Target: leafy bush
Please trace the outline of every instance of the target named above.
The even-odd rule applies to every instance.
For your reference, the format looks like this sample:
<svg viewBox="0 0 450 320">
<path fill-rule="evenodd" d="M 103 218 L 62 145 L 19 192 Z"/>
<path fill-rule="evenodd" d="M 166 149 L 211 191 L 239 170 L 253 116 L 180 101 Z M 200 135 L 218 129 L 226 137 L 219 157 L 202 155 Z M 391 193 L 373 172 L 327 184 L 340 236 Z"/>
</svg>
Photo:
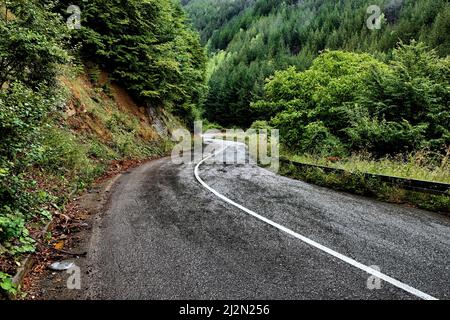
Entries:
<svg viewBox="0 0 450 320">
<path fill-rule="evenodd" d="M 370 152 L 375 155 L 381 156 L 387 154 L 405 153 L 409 151 L 413 151 L 425 147 L 425 135 L 428 125 L 424 124 L 413 126 L 406 120 L 400 122 L 396 122 L 374 119 L 363 117 L 354 123 L 354 125 L 344 130 L 349 135 L 349 144 L 352 150 L 365 150 Z"/>
<path fill-rule="evenodd" d="M 0 91 L 0 132 L 2 136 L 0 143 L 0 156 L 7 160 L 12 161 L 20 157 L 24 158 L 26 152 L 32 149 L 36 149 L 37 136 L 40 130 L 40 126 L 50 111 L 54 109 L 58 101 L 58 97 L 51 95 L 49 96 L 46 88 L 36 92 L 19 82 L 15 82 L 7 89 Z"/>
<path fill-rule="evenodd" d="M 18 81 L 32 89 L 41 87 L 45 85 L 50 87 L 56 85 L 56 78 L 57 70 L 54 65 L 66 62 L 68 59 L 68 55 L 63 46 L 67 38 L 67 34 L 65 26 L 61 22 L 59 16 L 44 8 L 39 2 L 32 0 L 7 0 L 2 2 L 5 7 L 14 18 L 8 19 L 0 16 L 0 32 L 2 36 L 0 40 L 0 88 L 3 88 L 5 84 Z"/>
<path fill-rule="evenodd" d="M 367 80 L 367 94 L 360 99 L 373 118 L 384 119 L 389 122 L 401 123 L 404 130 L 403 138 L 409 136 L 414 140 L 410 144 L 419 144 L 444 153 L 450 144 L 450 86 L 450 60 L 439 58 L 434 50 L 430 50 L 421 43 L 417 43 L 413 41 L 410 45 L 400 44 L 398 48 L 394 50 L 391 65 L 391 72 L 382 72 L 375 70 Z M 418 135 L 414 138 L 411 131 L 416 131 Z M 405 143 L 401 139 L 398 143 Z M 421 142 L 416 141 L 421 138 Z M 410 124 L 405 125 L 406 121 Z"/>
<path fill-rule="evenodd" d="M 251 106 L 261 115 L 266 114 L 270 119 L 270 124 L 281 130 L 281 139 L 285 146 L 293 152 L 318 153 L 333 155 L 341 155 L 364 149 L 379 157 L 389 154 L 405 153 L 425 148 L 442 153 L 446 152 L 450 143 L 450 111 L 449 107 L 450 95 L 450 78 L 449 59 L 440 59 L 433 50 L 427 49 L 423 44 L 412 41 L 409 45 L 400 44 L 394 52 L 389 66 L 369 55 L 336 51 L 327 51 L 319 56 L 308 70 L 298 73 L 294 67 L 276 73 L 266 84 L 264 98 Z"/>
<path fill-rule="evenodd" d="M 55 103 L 56 97 L 47 98 L 39 92 L 34 92 L 29 88 L 20 83 L 12 83 L 9 88 L 0 92 L 0 133 L 3 137 L 0 141 L 0 234 L 0 244 L 8 249 L 9 254 L 14 255 L 34 251 L 33 243 L 26 228 L 26 222 L 37 217 L 44 218 L 48 217 L 48 213 L 39 208 L 43 200 L 38 194 L 30 193 L 34 186 L 33 182 L 24 177 L 24 173 L 27 168 L 40 154 L 40 127 L 45 116 Z"/>
<path fill-rule="evenodd" d="M 17 293 L 17 289 L 15 285 L 13 284 L 11 276 L 5 273 L 1 272 L 0 273 L 0 288 L 5 292 L 8 294 L 13 294 L 13 295 Z"/>
<path fill-rule="evenodd" d="M 250 128 L 256 130 L 258 134 L 260 130 L 266 130 L 268 131 L 272 129 L 272 128 L 267 121 L 261 120 L 257 120 L 252 124 Z"/>
<path fill-rule="evenodd" d="M 341 156 L 345 153 L 345 149 L 339 139 L 332 134 L 330 132 L 321 121 L 310 123 L 304 127 L 304 131 L 301 138 L 301 149 L 298 151 L 304 152 L 308 152 L 314 155 L 329 156 Z"/>
<path fill-rule="evenodd" d="M 2 1 L 3 9 L 0 18 L 0 29 L 2 33 L 0 40 L 0 196 L 0 246 L 7 251 L 0 254 L 15 257 L 21 254 L 34 251 L 34 241 L 30 236 L 27 225 L 30 221 L 48 220 L 50 213 L 42 208 L 42 204 L 49 201 L 49 196 L 44 192 L 36 192 L 36 184 L 25 175 L 27 171 L 41 155 L 41 128 L 49 113 L 56 109 L 61 100 L 57 84 L 58 64 L 68 61 L 68 55 L 63 46 L 66 37 L 65 28 L 58 16 L 45 9 L 40 2 L 27 0 Z M 0 269 L 0 287 L 10 293 L 15 291 L 8 276 Z"/>
<path fill-rule="evenodd" d="M 307 112 L 294 110 L 284 111 L 279 113 L 271 120 L 271 124 L 274 128 L 278 128 L 280 131 L 280 140 L 285 147 L 290 150 L 300 150 L 302 142 L 301 140 L 304 128 L 304 123 L 308 120 Z"/>
</svg>

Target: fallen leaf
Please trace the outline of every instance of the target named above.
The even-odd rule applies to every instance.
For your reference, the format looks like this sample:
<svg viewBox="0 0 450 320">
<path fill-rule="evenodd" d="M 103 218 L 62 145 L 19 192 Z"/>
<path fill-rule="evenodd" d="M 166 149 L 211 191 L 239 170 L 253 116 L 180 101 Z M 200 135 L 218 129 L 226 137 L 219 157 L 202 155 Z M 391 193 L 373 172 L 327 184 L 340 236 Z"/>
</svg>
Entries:
<svg viewBox="0 0 450 320">
<path fill-rule="evenodd" d="M 64 247 L 65 242 L 63 241 L 59 241 L 54 244 L 54 248 L 57 250 L 62 250 Z"/>
</svg>

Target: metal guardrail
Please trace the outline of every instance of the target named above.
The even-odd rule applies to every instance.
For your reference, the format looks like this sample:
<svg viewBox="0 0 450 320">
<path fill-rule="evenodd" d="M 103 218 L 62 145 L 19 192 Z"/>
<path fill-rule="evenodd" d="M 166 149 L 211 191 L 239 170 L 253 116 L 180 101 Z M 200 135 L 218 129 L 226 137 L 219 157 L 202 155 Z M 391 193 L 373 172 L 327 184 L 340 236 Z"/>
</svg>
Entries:
<svg viewBox="0 0 450 320">
<path fill-rule="evenodd" d="M 438 195 L 445 195 L 450 196 L 450 184 L 444 183 L 435 182 L 403 178 L 391 176 L 377 174 L 365 173 L 360 173 L 367 178 L 377 179 L 382 182 L 387 183 L 391 185 L 399 187 L 406 190 L 415 191 Z M 282 157 L 280 159 L 280 163 L 291 165 L 301 169 L 310 168 L 315 168 L 320 169 L 327 173 L 355 174 L 356 173 L 342 169 L 323 166 L 319 165 L 307 164 L 293 161 Z"/>
</svg>

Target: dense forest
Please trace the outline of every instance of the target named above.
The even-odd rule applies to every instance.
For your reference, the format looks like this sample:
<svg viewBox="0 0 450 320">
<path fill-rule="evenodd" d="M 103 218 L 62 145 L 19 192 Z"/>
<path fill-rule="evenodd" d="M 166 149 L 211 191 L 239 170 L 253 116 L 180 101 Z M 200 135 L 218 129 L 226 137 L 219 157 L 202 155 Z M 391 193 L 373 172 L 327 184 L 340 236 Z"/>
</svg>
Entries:
<svg viewBox="0 0 450 320">
<path fill-rule="evenodd" d="M 285 145 L 296 152 L 343 154 L 364 148 L 379 155 L 429 148 L 445 152 L 449 144 L 449 99 L 450 3 L 445 0 L 417 0 L 363 1 L 359 0 L 331 1 L 322 0 L 286 1 L 271 0 L 235 1 L 193 0 L 183 2 L 194 24 L 200 31 L 211 56 L 208 73 L 209 91 L 204 107 L 206 119 L 224 126 L 249 127 L 257 119 L 281 129 Z M 375 3 L 381 7 L 381 29 L 368 29 L 366 22 L 372 14 L 366 9 Z"/>
</svg>

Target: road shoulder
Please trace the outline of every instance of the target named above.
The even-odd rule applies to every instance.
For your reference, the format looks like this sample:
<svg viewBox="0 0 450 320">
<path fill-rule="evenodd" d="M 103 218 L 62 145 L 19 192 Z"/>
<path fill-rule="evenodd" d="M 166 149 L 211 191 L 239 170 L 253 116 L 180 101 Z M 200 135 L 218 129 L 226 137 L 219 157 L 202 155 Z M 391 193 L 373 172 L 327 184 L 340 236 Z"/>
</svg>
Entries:
<svg viewBox="0 0 450 320">
<path fill-rule="evenodd" d="M 51 242 L 53 247 L 44 248 L 32 257 L 34 262 L 24 276 L 22 287 L 23 296 L 18 299 L 35 300 L 73 300 L 86 299 L 86 290 L 68 290 L 67 284 L 71 274 L 67 271 L 55 271 L 48 269 L 51 263 L 59 261 L 72 261 L 80 271 L 81 283 L 87 280 L 91 272 L 91 268 L 88 263 L 90 244 L 95 228 L 98 228 L 101 220 L 111 199 L 111 194 L 115 186 L 123 175 L 156 159 L 145 161 L 137 161 L 131 162 L 126 165 L 113 168 L 101 178 L 87 191 L 69 203 L 65 212 L 54 218 L 51 229 L 52 233 L 57 233 L 64 229 L 66 234 Z M 59 243 L 64 246 L 62 250 L 55 250 L 54 245 Z"/>
</svg>

